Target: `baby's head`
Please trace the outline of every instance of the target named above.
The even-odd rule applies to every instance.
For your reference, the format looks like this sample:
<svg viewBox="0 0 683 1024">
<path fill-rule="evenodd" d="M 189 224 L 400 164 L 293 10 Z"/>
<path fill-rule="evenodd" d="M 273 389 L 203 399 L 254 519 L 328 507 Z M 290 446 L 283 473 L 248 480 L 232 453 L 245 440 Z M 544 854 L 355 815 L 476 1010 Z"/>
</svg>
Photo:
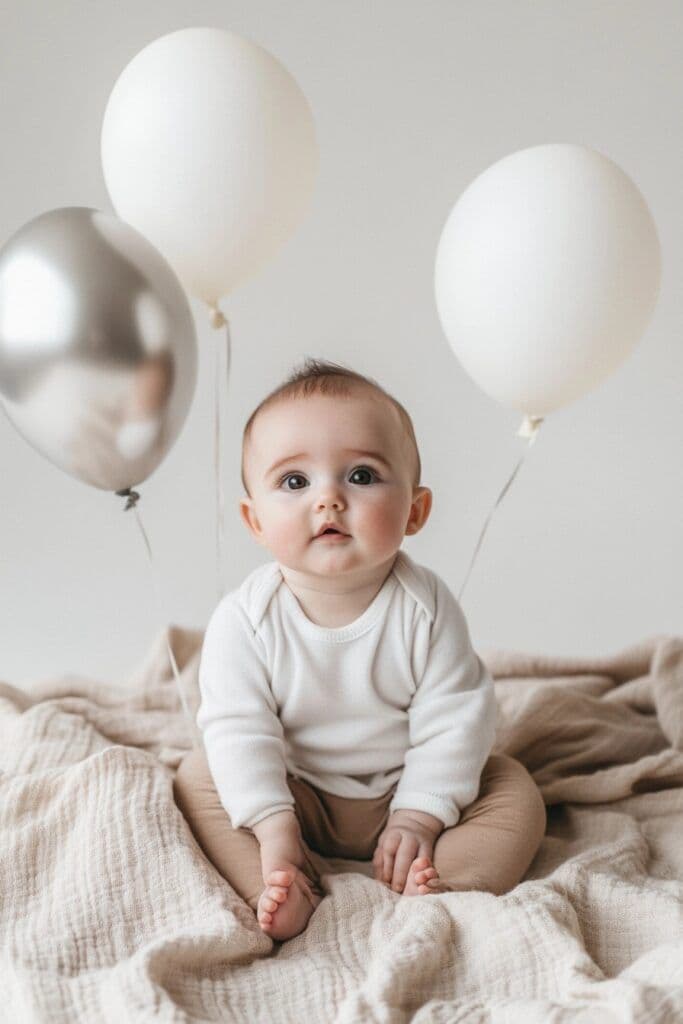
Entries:
<svg viewBox="0 0 683 1024">
<path fill-rule="evenodd" d="M 279 564 L 310 575 L 333 576 L 390 565 L 405 535 L 418 533 L 428 518 L 432 497 L 430 489 L 420 485 L 420 459 L 411 419 L 404 407 L 374 381 L 337 364 L 310 359 L 264 399 L 253 412 L 244 428 L 242 454 L 242 481 L 247 497 L 240 500 L 240 513 L 255 539 L 270 551 Z M 336 523 L 343 535 L 316 536 L 328 522 Z"/>
</svg>

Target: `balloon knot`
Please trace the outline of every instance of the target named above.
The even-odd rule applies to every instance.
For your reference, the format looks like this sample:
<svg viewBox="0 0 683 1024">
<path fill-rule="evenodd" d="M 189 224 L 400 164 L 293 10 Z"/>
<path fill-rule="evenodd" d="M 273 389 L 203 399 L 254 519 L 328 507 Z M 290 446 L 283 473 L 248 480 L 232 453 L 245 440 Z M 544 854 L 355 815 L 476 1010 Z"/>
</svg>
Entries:
<svg viewBox="0 0 683 1024">
<path fill-rule="evenodd" d="M 538 431 L 545 417 L 539 416 L 525 415 L 522 423 L 518 431 L 518 436 L 528 439 L 530 444 L 534 442 Z"/>
<path fill-rule="evenodd" d="M 227 324 L 227 320 L 221 310 L 218 307 L 214 306 L 210 308 L 210 322 L 212 327 L 216 329 L 223 327 Z"/>
<path fill-rule="evenodd" d="M 125 506 L 124 511 L 134 508 L 140 498 L 140 494 L 130 488 L 126 488 L 115 492 L 118 496 L 127 497 L 127 502 Z"/>
</svg>

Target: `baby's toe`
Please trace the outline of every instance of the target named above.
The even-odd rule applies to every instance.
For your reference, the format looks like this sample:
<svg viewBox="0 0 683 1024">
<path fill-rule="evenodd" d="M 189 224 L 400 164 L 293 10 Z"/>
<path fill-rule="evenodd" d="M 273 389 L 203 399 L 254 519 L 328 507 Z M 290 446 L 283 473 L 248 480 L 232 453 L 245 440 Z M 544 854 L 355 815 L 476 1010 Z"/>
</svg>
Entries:
<svg viewBox="0 0 683 1024">
<path fill-rule="evenodd" d="M 264 897 L 262 903 L 263 909 L 271 914 L 275 912 L 275 911 L 279 905 L 276 901 L 267 897 Z"/>
<path fill-rule="evenodd" d="M 288 892 L 286 888 L 279 886 L 270 886 L 266 891 L 269 898 L 279 904 L 285 902 L 288 896 Z"/>
<path fill-rule="evenodd" d="M 294 878 L 294 872 L 289 870 L 281 869 L 277 869 L 270 873 L 265 880 L 268 885 L 290 886 Z"/>
<path fill-rule="evenodd" d="M 426 883 L 431 879 L 438 877 L 438 874 L 435 868 L 431 867 L 416 872 L 415 879 L 418 884 L 422 883 Z"/>
</svg>

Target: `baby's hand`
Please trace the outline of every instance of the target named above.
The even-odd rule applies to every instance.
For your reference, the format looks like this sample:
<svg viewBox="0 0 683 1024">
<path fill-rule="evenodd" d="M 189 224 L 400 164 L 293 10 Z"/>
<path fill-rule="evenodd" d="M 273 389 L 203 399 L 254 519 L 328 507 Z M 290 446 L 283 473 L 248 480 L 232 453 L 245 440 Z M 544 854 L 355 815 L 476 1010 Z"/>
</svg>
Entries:
<svg viewBox="0 0 683 1024">
<path fill-rule="evenodd" d="M 373 857 L 374 873 L 375 879 L 390 885 L 397 892 L 403 891 L 411 864 L 418 857 L 431 857 L 436 839 L 444 827 L 442 820 L 424 812 L 400 809 L 391 814 L 384 830 L 381 834 Z"/>
</svg>

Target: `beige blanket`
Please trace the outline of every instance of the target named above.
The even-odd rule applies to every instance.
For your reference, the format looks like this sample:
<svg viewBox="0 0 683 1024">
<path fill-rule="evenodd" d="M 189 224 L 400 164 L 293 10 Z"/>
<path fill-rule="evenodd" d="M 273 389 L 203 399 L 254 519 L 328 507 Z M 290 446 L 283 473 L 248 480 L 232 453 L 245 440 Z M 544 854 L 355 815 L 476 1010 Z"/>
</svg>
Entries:
<svg viewBox="0 0 683 1024">
<path fill-rule="evenodd" d="M 190 741 L 161 633 L 141 668 L 118 690 L 93 680 L 67 677 L 36 684 L 28 692 L 0 683 L 0 1020 L 10 1022 L 188 1021 L 255 1022 L 540 1022 L 671 1022 L 683 1020 L 683 637 L 656 637 L 606 659 L 569 659 L 482 651 L 495 677 L 502 717 L 496 749 L 515 755 L 533 772 L 548 806 L 548 833 L 524 882 L 504 897 L 474 892 L 410 898 L 397 896 L 371 880 L 371 865 L 336 861 L 324 879 L 328 893 L 302 935 L 279 945 L 260 932 L 252 914 L 204 857 L 172 799 L 173 772 Z M 169 635 L 192 709 L 197 707 L 196 673 L 202 633 L 172 628 Z"/>
</svg>

